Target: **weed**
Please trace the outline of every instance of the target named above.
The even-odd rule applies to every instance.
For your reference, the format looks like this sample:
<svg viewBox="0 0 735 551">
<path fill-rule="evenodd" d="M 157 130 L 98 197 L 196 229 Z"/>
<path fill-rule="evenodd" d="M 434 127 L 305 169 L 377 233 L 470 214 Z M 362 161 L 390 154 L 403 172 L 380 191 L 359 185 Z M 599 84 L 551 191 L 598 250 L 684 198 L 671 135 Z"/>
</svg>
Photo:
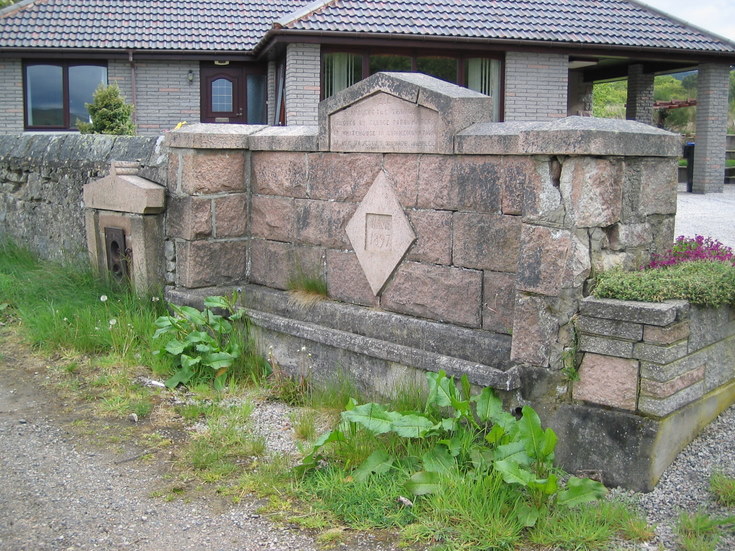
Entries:
<svg viewBox="0 0 735 551">
<path fill-rule="evenodd" d="M 296 437 L 303 441 L 313 441 L 316 437 L 317 433 L 316 424 L 316 411 L 309 409 L 304 409 L 292 414 L 291 419 Z"/>
<path fill-rule="evenodd" d="M 268 374 L 269 364 L 255 352 L 254 342 L 250 333 L 250 323 L 245 310 L 237 307 L 238 293 L 234 292 L 230 297 L 215 296 L 205 298 L 203 312 L 188 306 L 167 305 L 175 314 L 160 316 L 155 322 L 157 329 L 152 338 L 167 337 L 157 352 L 169 356 L 175 361 L 176 371 L 166 382 L 166 386 L 173 388 L 180 384 L 193 384 L 212 381 L 217 390 L 224 389 L 229 378 L 249 378 L 256 380 Z M 227 312 L 227 318 L 214 312 L 216 308 Z"/>
<path fill-rule="evenodd" d="M 307 307 L 327 297 L 328 293 L 326 283 L 322 277 L 316 273 L 308 272 L 299 266 L 296 271 L 289 279 L 287 283 L 287 287 L 290 297 L 290 302 L 299 306 Z"/>
<path fill-rule="evenodd" d="M 721 528 L 725 526 L 732 527 L 735 523 L 735 516 L 724 518 L 713 518 L 701 511 L 694 513 L 682 513 L 679 517 L 676 524 L 675 530 L 679 538 L 679 542 L 683 551 L 714 551 L 721 536 Z"/>
<path fill-rule="evenodd" d="M 722 473 L 718 472 L 712 475 L 710 479 L 710 490 L 715 496 L 717 501 L 721 504 L 727 507 L 735 507 L 735 478 L 726 476 Z"/>
</svg>

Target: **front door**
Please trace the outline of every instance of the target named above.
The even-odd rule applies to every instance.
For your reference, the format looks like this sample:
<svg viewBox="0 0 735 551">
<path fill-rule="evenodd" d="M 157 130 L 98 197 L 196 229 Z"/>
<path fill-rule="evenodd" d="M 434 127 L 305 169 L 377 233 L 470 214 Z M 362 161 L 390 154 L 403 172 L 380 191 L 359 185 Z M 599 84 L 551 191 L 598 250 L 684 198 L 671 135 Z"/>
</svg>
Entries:
<svg viewBox="0 0 735 551">
<path fill-rule="evenodd" d="M 266 120 L 265 94 L 266 78 L 264 68 L 260 66 L 231 62 L 226 65 L 217 65 L 211 62 L 203 62 L 201 66 L 201 122 L 216 123 L 265 124 Z"/>
</svg>

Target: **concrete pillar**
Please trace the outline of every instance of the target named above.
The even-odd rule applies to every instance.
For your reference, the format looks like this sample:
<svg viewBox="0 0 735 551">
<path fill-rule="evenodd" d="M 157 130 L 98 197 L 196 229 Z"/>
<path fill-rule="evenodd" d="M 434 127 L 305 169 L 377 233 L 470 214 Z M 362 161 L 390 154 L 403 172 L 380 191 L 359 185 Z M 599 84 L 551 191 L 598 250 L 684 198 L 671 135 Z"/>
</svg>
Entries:
<svg viewBox="0 0 735 551">
<path fill-rule="evenodd" d="M 584 81 L 584 76 L 581 70 L 569 71 L 568 80 L 568 85 L 567 116 L 592 116 L 592 105 L 593 83 Z"/>
<path fill-rule="evenodd" d="M 320 46 L 316 44 L 308 44 L 294 43 L 287 46 L 286 74 L 285 81 L 286 125 L 301 125 L 316 126 L 318 122 L 317 112 L 320 95 Z"/>
<path fill-rule="evenodd" d="M 696 114 L 696 134 L 694 156 L 693 193 L 723 193 L 724 180 L 729 82 L 729 66 L 725 64 L 707 63 L 698 66 L 698 92 Z"/>
<path fill-rule="evenodd" d="M 643 73 L 643 65 L 637 64 L 629 65 L 628 72 L 628 80 L 626 112 L 626 119 L 641 122 L 649 125 L 653 124 L 654 80 L 654 75 L 651 73 Z"/>
</svg>

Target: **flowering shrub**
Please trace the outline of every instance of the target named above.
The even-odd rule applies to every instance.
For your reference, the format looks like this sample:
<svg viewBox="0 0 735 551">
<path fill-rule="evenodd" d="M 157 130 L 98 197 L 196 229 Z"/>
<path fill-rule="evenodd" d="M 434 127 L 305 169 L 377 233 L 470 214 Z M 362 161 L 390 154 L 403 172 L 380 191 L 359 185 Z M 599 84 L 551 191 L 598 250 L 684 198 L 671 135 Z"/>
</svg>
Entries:
<svg viewBox="0 0 735 551">
<path fill-rule="evenodd" d="M 735 254 L 731 248 L 712 238 L 696 235 L 694 238 L 679 236 L 676 240 L 673 247 L 665 253 L 661 255 L 653 255 L 653 259 L 644 269 L 653 269 L 671 266 L 684 262 L 706 260 L 728 262 L 735 265 Z"/>
</svg>

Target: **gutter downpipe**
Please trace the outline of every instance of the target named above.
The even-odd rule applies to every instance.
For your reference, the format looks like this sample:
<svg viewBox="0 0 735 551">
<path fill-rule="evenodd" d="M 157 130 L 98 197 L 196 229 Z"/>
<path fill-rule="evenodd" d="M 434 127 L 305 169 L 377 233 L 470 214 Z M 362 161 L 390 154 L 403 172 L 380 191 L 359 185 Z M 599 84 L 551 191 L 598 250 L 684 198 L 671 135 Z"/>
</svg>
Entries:
<svg viewBox="0 0 735 551">
<path fill-rule="evenodd" d="M 133 124 L 137 124 L 137 93 L 136 74 L 135 65 L 133 57 L 133 51 L 129 49 L 128 55 L 131 73 L 131 101 L 134 107 L 132 115 Z"/>
</svg>

